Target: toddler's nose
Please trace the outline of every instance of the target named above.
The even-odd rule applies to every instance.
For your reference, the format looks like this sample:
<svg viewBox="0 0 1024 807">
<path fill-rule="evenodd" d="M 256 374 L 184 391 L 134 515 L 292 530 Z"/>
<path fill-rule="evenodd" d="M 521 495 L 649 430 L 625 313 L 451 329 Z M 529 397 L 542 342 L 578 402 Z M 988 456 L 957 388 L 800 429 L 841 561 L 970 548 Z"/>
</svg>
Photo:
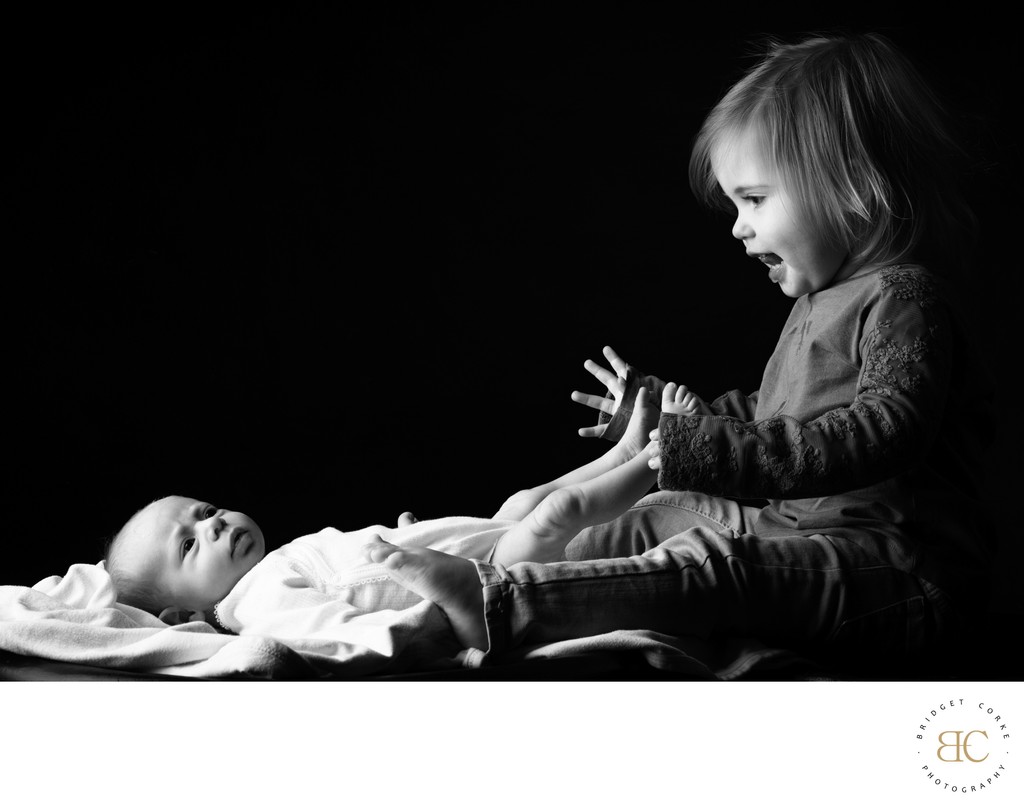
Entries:
<svg viewBox="0 0 1024 807">
<path fill-rule="evenodd" d="M 745 240 L 753 237 L 754 233 L 752 228 L 742 215 L 737 216 L 732 228 L 732 233 L 733 237 L 739 240 Z"/>
</svg>

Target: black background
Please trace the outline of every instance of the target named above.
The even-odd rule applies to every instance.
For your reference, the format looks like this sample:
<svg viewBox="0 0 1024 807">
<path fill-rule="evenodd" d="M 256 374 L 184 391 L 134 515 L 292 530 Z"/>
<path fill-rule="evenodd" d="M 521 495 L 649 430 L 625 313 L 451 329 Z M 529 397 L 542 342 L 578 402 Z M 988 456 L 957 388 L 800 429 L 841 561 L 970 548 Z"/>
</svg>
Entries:
<svg viewBox="0 0 1024 807">
<path fill-rule="evenodd" d="M 685 179 L 689 143 L 707 109 L 750 62 L 751 44 L 767 34 L 789 37 L 820 30 L 880 31 L 912 54 L 950 103 L 976 161 L 969 187 L 984 230 L 969 303 L 990 363 L 1004 379 L 1019 375 L 1017 250 L 1021 219 L 1016 34 L 997 20 L 921 19 L 909 12 L 875 16 L 750 13 L 732 6 L 695 12 L 640 5 L 582 6 L 577 12 L 491 6 L 470 11 L 417 11 L 381 5 L 374 11 L 209 10 L 172 5 L 149 10 L 30 12 L 8 21 L 14 59 L 5 117 L 12 132 L 13 262 L 6 267 L 8 520 L 2 583 L 31 584 L 74 563 L 98 560 L 102 539 L 147 501 L 172 492 L 246 511 L 262 525 L 271 547 L 328 525 L 346 529 L 393 521 L 406 508 L 421 516 L 490 515 L 510 492 L 561 474 L 608 445 L 575 434 L 593 415 L 568 397 L 572 389 L 600 390 L 581 365 L 608 343 L 641 368 L 688 384 L 708 399 L 730 388 L 753 390 L 791 304 L 729 236 L 729 220 L 698 208 Z M 1019 489 L 1019 406 L 1004 399 L 1006 435 L 992 465 L 992 491 L 1008 517 Z M 1007 536 L 1002 570 L 1021 555 L 1016 536 Z"/>
</svg>

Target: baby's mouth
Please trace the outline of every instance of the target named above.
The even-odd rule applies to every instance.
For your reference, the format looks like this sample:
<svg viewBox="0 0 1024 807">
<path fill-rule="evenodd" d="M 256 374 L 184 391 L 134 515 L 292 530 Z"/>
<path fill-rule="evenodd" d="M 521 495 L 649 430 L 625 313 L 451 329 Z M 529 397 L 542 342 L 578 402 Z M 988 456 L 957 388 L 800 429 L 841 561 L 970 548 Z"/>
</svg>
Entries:
<svg viewBox="0 0 1024 807">
<path fill-rule="evenodd" d="M 231 539 L 231 555 L 233 558 L 241 540 L 248 534 L 247 530 L 241 529 L 232 534 Z M 246 550 L 243 550 L 243 555 L 244 553 Z"/>
</svg>

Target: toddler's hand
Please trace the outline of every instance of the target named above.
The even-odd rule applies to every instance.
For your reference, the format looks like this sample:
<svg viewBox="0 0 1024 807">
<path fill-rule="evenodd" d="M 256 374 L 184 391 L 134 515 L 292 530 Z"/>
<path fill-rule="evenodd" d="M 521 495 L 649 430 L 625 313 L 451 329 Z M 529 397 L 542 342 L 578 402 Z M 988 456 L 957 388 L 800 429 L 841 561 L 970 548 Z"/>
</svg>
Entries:
<svg viewBox="0 0 1024 807">
<path fill-rule="evenodd" d="M 602 351 L 614 371 L 610 371 L 593 361 L 588 359 L 583 366 L 606 387 L 613 397 L 610 399 L 603 395 L 596 395 L 573 391 L 571 396 L 574 401 L 612 416 L 617 411 L 622 402 L 629 365 L 617 355 L 611 347 L 607 346 Z M 581 428 L 577 431 L 581 437 L 601 437 L 606 429 L 608 424 L 601 424 L 594 426 Z"/>
<path fill-rule="evenodd" d="M 660 450 L 660 429 L 655 429 L 650 432 L 649 437 L 650 441 L 646 449 L 649 457 L 648 462 L 648 466 L 652 469 L 657 471 L 661 469 Z"/>
</svg>

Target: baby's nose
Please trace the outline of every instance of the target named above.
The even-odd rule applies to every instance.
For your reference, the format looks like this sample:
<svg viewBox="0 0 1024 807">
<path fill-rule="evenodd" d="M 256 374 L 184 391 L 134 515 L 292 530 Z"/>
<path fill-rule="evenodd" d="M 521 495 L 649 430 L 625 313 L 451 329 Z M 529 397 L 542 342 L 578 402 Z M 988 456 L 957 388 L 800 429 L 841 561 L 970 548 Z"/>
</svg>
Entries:
<svg viewBox="0 0 1024 807">
<path fill-rule="evenodd" d="M 206 520 L 207 534 L 210 539 L 214 541 L 218 539 L 220 533 L 223 529 L 225 525 L 224 519 L 219 516 L 214 516 Z"/>
</svg>

